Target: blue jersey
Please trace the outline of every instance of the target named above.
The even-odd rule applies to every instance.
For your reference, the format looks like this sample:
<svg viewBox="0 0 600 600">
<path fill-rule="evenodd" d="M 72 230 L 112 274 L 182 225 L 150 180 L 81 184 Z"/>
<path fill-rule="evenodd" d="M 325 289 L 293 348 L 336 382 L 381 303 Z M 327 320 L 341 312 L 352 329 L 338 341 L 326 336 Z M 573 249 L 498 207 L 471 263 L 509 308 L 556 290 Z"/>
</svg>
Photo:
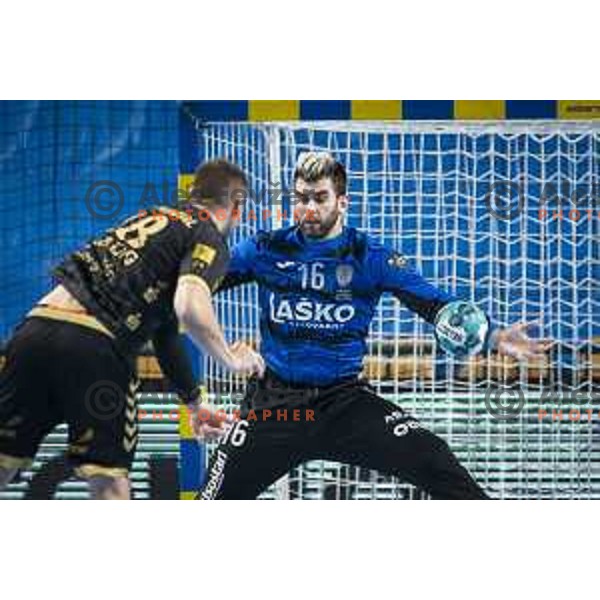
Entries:
<svg viewBox="0 0 600 600">
<path fill-rule="evenodd" d="M 345 228 L 341 235 L 331 240 L 309 242 L 296 226 L 271 232 L 262 232 L 243 241 L 234 248 L 228 273 L 220 289 L 225 289 L 246 282 L 258 283 L 260 314 L 261 352 L 268 367 L 281 379 L 292 384 L 311 385 L 328 385 L 359 375 L 367 348 L 366 338 L 375 309 L 382 293 L 391 292 L 405 305 L 432 324 L 441 306 L 452 300 L 450 296 L 430 284 L 416 271 L 408 266 L 403 256 L 353 228 Z"/>
</svg>

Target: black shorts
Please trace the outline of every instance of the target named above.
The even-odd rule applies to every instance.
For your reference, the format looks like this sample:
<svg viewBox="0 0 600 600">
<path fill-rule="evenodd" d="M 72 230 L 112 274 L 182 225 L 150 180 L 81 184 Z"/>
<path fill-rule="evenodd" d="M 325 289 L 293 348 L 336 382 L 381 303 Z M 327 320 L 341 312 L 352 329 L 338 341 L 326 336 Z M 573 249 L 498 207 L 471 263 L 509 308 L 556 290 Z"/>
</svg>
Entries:
<svg viewBox="0 0 600 600">
<path fill-rule="evenodd" d="M 137 444 L 138 428 L 135 394 L 138 385 L 131 362 L 122 357 L 114 348 L 112 339 L 105 334 L 83 325 L 46 318 L 30 317 L 19 327 L 7 346 L 6 361 L 0 375 L 0 468 L 23 468 L 30 464 L 43 438 L 59 423 L 68 424 L 68 455 L 78 476 L 86 478 L 97 475 L 125 476 L 130 468 Z"/>
<path fill-rule="evenodd" d="M 456 499 L 483 499 L 487 495 L 461 465 L 446 443 L 397 406 L 377 395 L 366 382 L 352 380 L 328 388 L 308 389 L 286 387 L 270 374 L 263 381 L 250 381 L 242 406 L 241 418 L 228 432 L 212 456 L 207 479 L 199 499 L 253 499 L 291 469 L 309 460 L 324 459 L 375 470 L 383 474 L 397 477 L 420 488 L 435 498 Z"/>
</svg>

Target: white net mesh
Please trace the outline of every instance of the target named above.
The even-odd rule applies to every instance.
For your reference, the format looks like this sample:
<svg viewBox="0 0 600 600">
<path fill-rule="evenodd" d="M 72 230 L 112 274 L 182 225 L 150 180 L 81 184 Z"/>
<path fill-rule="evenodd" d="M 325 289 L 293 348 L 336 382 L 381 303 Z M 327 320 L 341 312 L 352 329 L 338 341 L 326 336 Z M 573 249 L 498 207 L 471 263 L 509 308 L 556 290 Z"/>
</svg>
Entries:
<svg viewBox="0 0 600 600">
<path fill-rule="evenodd" d="M 521 366 L 493 357 L 477 357 L 467 362 L 447 359 L 435 346 L 431 327 L 389 297 L 383 297 L 371 327 L 365 371 L 381 394 L 404 407 L 446 440 L 479 482 L 495 497 L 567 497 L 600 496 L 600 481 L 595 426 L 600 416 L 592 398 L 600 380 L 599 340 L 600 332 L 600 210 L 598 188 L 600 169 L 600 131 L 597 125 L 566 123 L 415 124 L 334 122 L 333 123 L 205 124 L 198 128 L 198 158 L 224 157 L 236 161 L 249 173 L 255 214 L 246 211 L 235 239 L 291 222 L 293 208 L 288 199 L 268 190 L 290 189 L 294 163 L 301 150 L 328 151 L 345 164 L 349 177 L 350 208 L 348 222 L 407 255 L 428 280 L 463 298 L 476 302 L 498 325 L 540 319 L 537 334 L 557 339 L 548 361 Z M 294 471 L 266 495 L 321 498 L 422 497 L 418 490 L 364 469 L 314 461 Z M 219 316 L 231 338 L 255 338 L 258 330 L 257 292 L 253 285 L 223 293 L 218 302 Z M 486 391 L 491 387 L 521 387 L 524 405 L 512 419 L 495 419 L 486 409 Z M 242 382 L 233 380 L 208 361 L 205 367 L 210 390 L 228 403 L 228 394 L 240 392 Z M 573 402 L 569 395 L 573 389 L 585 395 Z"/>
</svg>

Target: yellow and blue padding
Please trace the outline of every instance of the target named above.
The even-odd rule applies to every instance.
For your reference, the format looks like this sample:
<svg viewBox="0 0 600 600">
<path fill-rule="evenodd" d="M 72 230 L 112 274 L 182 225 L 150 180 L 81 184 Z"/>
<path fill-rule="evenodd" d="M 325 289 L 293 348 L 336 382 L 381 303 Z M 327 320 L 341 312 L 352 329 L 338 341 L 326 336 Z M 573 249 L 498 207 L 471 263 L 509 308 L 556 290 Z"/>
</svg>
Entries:
<svg viewBox="0 0 600 600">
<path fill-rule="evenodd" d="M 207 121 L 244 121 L 255 122 L 268 121 L 329 120 L 501 120 L 569 119 L 586 120 L 600 118 L 600 101 L 596 100 L 375 100 L 260 100 L 238 101 L 221 100 L 217 101 L 193 101 L 184 103 L 197 118 Z"/>
</svg>

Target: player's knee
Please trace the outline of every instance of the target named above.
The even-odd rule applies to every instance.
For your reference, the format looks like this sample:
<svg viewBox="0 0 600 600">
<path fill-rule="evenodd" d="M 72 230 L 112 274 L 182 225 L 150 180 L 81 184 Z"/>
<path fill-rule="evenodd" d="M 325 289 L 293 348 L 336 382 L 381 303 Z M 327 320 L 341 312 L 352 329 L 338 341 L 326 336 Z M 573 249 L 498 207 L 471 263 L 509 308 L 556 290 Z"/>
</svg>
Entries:
<svg viewBox="0 0 600 600">
<path fill-rule="evenodd" d="M 88 482 L 92 499 L 101 500 L 130 500 L 130 483 L 128 477 L 125 476 L 117 477 L 96 476 L 90 478 Z"/>
<path fill-rule="evenodd" d="M 439 438 L 437 438 L 430 448 L 428 452 L 423 455 L 428 468 L 437 471 L 453 471 L 459 467 L 459 462 L 446 441 Z"/>
<path fill-rule="evenodd" d="M 444 455 L 451 454 L 450 447 L 446 441 L 440 438 L 437 438 L 433 446 L 434 452 L 440 455 Z"/>
<path fill-rule="evenodd" d="M 435 437 L 429 444 L 428 452 L 424 453 L 425 457 L 434 462 L 441 460 L 445 460 L 449 456 L 453 456 L 449 446 L 446 441 L 440 438 Z"/>
</svg>

